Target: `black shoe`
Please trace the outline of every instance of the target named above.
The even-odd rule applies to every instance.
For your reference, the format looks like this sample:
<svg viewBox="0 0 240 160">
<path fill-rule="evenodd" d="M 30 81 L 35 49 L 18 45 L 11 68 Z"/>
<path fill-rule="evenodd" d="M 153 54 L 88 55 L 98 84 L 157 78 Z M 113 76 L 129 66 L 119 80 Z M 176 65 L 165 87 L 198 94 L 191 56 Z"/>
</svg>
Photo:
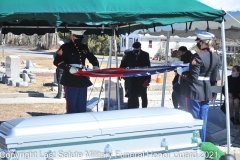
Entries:
<svg viewBox="0 0 240 160">
<path fill-rule="evenodd" d="M 235 119 L 236 118 L 232 117 L 230 119 L 233 124 L 235 124 Z"/>
<path fill-rule="evenodd" d="M 238 118 L 236 124 L 240 125 L 238 124 L 240 124 L 240 120 Z"/>
<path fill-rule="evenodd" d="M 56 98 L 61 99 L 63 97 L 56 95 L 58 96 L 53 97 Z"/>
<path fill-rule="evenodd" d="M 126 91 L 125 97 L 129 97 L 129 93 L 127 92 Z"/>
</svg>

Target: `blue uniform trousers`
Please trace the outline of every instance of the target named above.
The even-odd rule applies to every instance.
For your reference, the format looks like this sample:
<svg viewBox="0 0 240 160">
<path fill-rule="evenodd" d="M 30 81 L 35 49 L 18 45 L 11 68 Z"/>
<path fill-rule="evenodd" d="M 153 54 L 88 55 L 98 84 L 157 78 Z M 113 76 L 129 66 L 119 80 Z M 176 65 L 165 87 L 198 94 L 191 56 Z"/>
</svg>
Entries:
<svg viewBox="0 0 240 160">
<path fill-rule="evenodd" d="M 65 86 L 65 95 L 67 106 L 66 104 L 67 113 L 82 113 L 86 112 L 87 95 L 87 87 L 81 88 L 74 88 Z"/>
<path fill-rule="evenodd" d="M 205 141 L 206 137 L 206 129 L 208 114 L 209 105 L 209 101 L 201 101 L 190 99 L 188 99 L 188 103 L 186 105 L 188 113 L 189 111 L 195 119 L 199 119 L 203 120 L 203 123 L 202 130 L 200 130 L 200 135 L 203 142 Z"/>
</svg>

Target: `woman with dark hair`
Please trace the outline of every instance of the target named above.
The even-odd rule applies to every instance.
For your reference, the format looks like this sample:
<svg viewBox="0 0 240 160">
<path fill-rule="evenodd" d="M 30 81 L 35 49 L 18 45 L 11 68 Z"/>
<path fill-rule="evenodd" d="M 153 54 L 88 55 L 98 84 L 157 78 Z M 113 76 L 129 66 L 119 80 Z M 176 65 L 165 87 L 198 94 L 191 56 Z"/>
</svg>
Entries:
<svg viewBox="0 0 240 160">
<path fill-rule="evenodd" d="M 239 77 L 240 70 L 240 66 L 236 66 L 238 65 L 232 67 L 232 71 L 231 75 L 228 76 L 228 84 L 229 102 L 229 107 L 231 120 L 235 125 L 235 123 L 240 124 L 239 118 L 239 114 L 240 98 L 240 75 Z M 224 90 L 224 86 L 223 89 L 223 94 L 225 93 Z M 234 114 L 235 111 L 235 116 Z"/>
</svg>

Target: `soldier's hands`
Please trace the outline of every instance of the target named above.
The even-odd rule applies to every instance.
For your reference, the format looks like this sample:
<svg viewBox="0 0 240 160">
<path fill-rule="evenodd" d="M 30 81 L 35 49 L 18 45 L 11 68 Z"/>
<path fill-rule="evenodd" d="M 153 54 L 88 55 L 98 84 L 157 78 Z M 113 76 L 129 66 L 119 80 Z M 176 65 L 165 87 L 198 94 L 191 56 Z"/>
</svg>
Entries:
<svg viewBox="0 0 240 160">
<path fill-rule="evenodd" d="M 189 69 L 189 67 L 178 67 L 177 69 L 177 73 L 180 75 L 182 75 L 182 73 L 188 71 Z"/>
<path fill-rule="evenodd" d="M 78 72 L 78 68 L 74 67 L 71 67 L 69 71 L 71 74 L 74 74 Z"/>
<path fill-rule="evenodd" d="M 178 67 L 177 69 L 177 73 L 180 75 L 182 75 L 183 70 L 182 67 Z"/>
</svg>

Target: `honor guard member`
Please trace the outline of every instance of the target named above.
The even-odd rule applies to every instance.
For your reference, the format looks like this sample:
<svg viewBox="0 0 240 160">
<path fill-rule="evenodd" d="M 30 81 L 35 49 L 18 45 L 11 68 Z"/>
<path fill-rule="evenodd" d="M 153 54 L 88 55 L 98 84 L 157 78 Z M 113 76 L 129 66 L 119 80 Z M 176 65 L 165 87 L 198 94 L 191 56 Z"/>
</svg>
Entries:
<svg viewBox="0 0 240 160">
<path fill-rule="evenodd" d="M 189 71 L 181 73 L 181 82 L 180 89 L 183 96 L 187 98 L 186 110 L 192 114 L 194 118 L 203 120 L 203 126 L 201 131 L 200 129 L 200 134 L 202 141 L 205 141 L 206 135 L 206 127 L 208 114 L 209 104 L 209 100 L 212 99 L 212 94 L 210 81 L 210 77 L 216 78 L 218 70 L 219 63 L 219 59 L 217 55 L 212 53 L 209 48 L 212 44 L 212 39 L 214 35 L 208 32 L 202 31 L 197 31 L 196 33 L 198 38 L 200 38 L 201 51 L 193 55 L 190 61 L 189 67 Z"/>
<path fill-rule="evenodd" d="M 56 75 L 58 86 L 58 92 L 56 96 L 53 98 L 60 98 L 60 100 L 63 96 L 62 89 L 63 91 L 62 86 L 60 83 L 61 83 L 61 78 L 63 73 L 63 69 L 62 69 L 58 67 L 56 69 Z M 58 44 L 58 50 L 60 49 L 61 45 L 65 44 L 64 43 L 63 41 L 59 41 Z M 56 55 L 58 51 L 53 55 L 55 56 L 53 57 L 55 60 Z"/>
<path fill-rule="evenodd" d="M 87 45 L 83 44 L 82 43 L 83 35 L 84 31 L 72 31 L 71 38 L 71 40 L 67 43 L 63 44 L 58 51 L 53 63 L 56 66 L 63 69 L 64 71 L 62 76 L 61 83 L 64 86 L 66 102 L 66 107 L 67 113 L 79 113 L 86 112 L 87 92 L 87 87 L 91 86 L 92 84 L 88 77 L 84 76 L 75 76 L 74 74 L 78 72 L 78 70 L 84 68 L 85 66 L 85 59 L 87 58 L 89 62 L 93 65 L 93 70 L 95 70 L 99 69 L 99 63 L 97 59 L 89 50 Z"/>
<path fill-rule="evenodd" d="M 147 93 L 147 85 L 148 87 L 151 80 L 151 75 L 148 75 L 147 73 L 144 75 L 142 75 L 138 77 L 128 77 L 124 78 L 126 83 L 125 87 L 128 87 L 124 89 L 128 91 L 128 109 L 133 108 L 139 108 L 139 102 L 138 97 L 141 96 L 142 102 L 142 108 L 146 108 L 148 104 Z M 150 66 L 150 64 L 149 53 L 145 52 L 146 51 L 141 50 L 141 43 L 139 42 L 134 42 L 132 46 L 134 48 L 132 51 L 126 52 L 121 62 L 120 66 L 121 68 L 130 67 L 141 67 Z"/>
</svg>

